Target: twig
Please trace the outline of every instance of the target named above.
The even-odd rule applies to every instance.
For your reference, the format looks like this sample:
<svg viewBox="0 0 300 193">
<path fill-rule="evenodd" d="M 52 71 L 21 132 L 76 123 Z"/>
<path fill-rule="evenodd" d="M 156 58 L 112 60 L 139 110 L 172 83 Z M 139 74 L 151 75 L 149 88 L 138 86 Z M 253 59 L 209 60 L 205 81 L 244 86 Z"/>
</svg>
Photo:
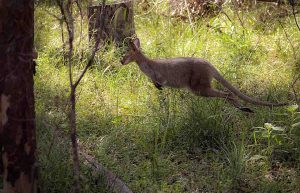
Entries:
<svg viewBox="0 0 300 193">
<path fill-rule="evenodd" d="M 105 0 L 102 1 L 101 17 L 100 15 L 101 21 L 100 26 L 98 31 L 97 29 L 97 33 L 96 42 L 93 49 L 92 53 L 89 59 L 87 64 L 77 80 L 74 84 L 75 89 L 76 88 L 80 82 L 90 66 L 91 66 L 94 60 L 95 55 L 98 49 L 100 42 L 101 33 L 104 25 L 105 14 L 104 14 Z"/>
<path fill-rule="evenodd" d="M 73 171 L 74 177 L 73 192 L 75 193 L 79 193 L 80 191 L 80 169 L 78 153 L 78 149 L 76 127 L 76 109 L 75 111 L 76 100 L 75 95 L 76 89 L 73 84 L 72 69 L 73 44 L 74 38 L 74 23 L 72 7 L 73 5 L 73 0 L 68 0 L 65 7 L 62 1 L 63 0 L 56 0 L 59 7 L 61 11 L 61 13 L 63 17 L 63 21 L 66 23 L 69 39 L 68 43 L 69 43 L 68 59 L 69 69 L 69 80 L 71 90 L 70 95 L 70 99 L 71 107 L 69 116 L 70 132 L 70 136 L 72 144 L 72 149 Z"/>
<path fill-rule="evenodd" d="M 188 5 L 187 0 L 183 0 L 185 1 L 185 6 L 187 10 L 188 14 L 188 18 L 189 20 L 190 26 L 193 32 L 194 32 L 194 28 L 192 19 L 190 9 Z"/>
<path fill-rule="evenodd" d="M 245 29 L 244 24 L 241 18 L 240 19 L 239 10 L 238 9 L 240 8 L 237 8 L 236 13 L 239 21 L 243 29 Z M 235 1 L 234 0 L 234 5 L 237 7 L 239 7 L 238 3 Z M 236 3 L 237 3 L 237 4 L 236 5 Z M 244 32 L 244 31 L 243 30 L 243 32 Z"/>
<path fill-rule="evenodd" d="M 56 19 L 60 21 L 61 20 L 63 19 L 58 16 L 52 13 L 46 9 L 45 12 Z"/>
<path fill-rule="evenodd" d="M 289 38 L 289 37 L 283 25 L 280 21 L 279 19 L 278 21 L 283 30 L 286 37 L 292 48 L 293 54 L 294 59 L 296 60 L 297 56 L 296 58 L 296 55 L 295 49 L 290 39 Z"/>
<path fill-rule="evenodd" d="M 300 75 L 298 75 L 293 82 L 292 85 L 291 84 L 293 90 L 295 101 L 298 102 L 298 97 L 295 87 L 296 84 L 300 78 Z"/>
<path fill-rule="evenodd" d="M 63 58 L 63 63 L 65 66 L 66 60 L 66 55 L 65 57 L 66 50 L 65 52 L 66 48 L 64 47 L 66 47 L 65 43 L 64 32 L 64 28 L 63 21 L 60 21 L 61 35 L 62 44 Z"/>
<path fill-rule="evenodd" d="M 245 29 L 244 24 L 244 23 L 240 17 L 238 10 L 236 13 L 237 13 L 238 20 L 239 20 L 241 25 L 243 29 Z"/>
<path fill-rule="evenodd" d="M 46 158 L 47 157 L 48 160 L 51 152 L 52 152 L 52 148 L 54 144 L 55 135 L 54 133 L 51 139 L 48 151 Z"/>
<path fill-rule="evenodd" d="M 64 24 L 64 18 L 65 18 L 62 14 L 60 17 L 52 13 L 47 10 L 46 9 L 46 13 L 47 13 L 53 17 L 57 20 L 58 20 L 59 24 L 60 24 L 61 36 L 62 45 L 63 57 L 63 63 L 65 66 L 65 60 L 66 62 L 65 55 L 65 46 L 66 48 L 65 44 L 66 44 L 64 36 L 64 27 L 63 22 Z M 63 12 L 65 11 L 61 12 L 61 15 Z"/>
<path fill-rule="evenodd" d="M 300 27 L 297 20 L 296 15 L 295 8 L 295 4 L 294 0 L 290 0 L 290 3 L 292 7 L 292 10 L 295 22 L 298 29 L 300 32 Z"/>
<path fill-rule="evenodd" d="M 90 57 L 87 64 L 77 80 L 73 84 L 72 61 L 73 52 L 74 30 L 74 21 L 72 8 L 73 6 L 73 0 L 68 0 L 65 9 L 62 0 L 56 0 L 60 8 L 62 16 L 63 16 L 63 20 L 66 24 L 69 38 L 69 50 L 68 54 L 69 74 L 69 78 L 71 91 L 70 92 L 70 102 L 71 106 L 69 118 L 70 128 L 70 134 L 72 145 L 72 152 L 73 166 L 74 180 L 73 189 L 74 187 L 73 193 L 80 193 L 80 168 L 78 152 L 77 132 L 76 117 L 76 89 L 89 67 L 92 65 L 95 55 L 100 43 L 100 34 L 102 30 L 103 26 L 104 18 L 103 10 L 105 5 L 105 0 L 103 0 L 101 13 L 102 21 L 100 24 L 100 29 L 97 34 L 97 39 L 94 48 Z M 79 2 L 75 0 L 79 9 L 82 15 L 81 8 Z"/>
<path fill-rule="evenodd" d="M 71 88 L 73 84 L 72 71 L 72 62 L 71 62 L 73 51 L 74 30 L 74 25 L 73 21 L 72 12 L 70 9 L 71 4 L 72 0 L 68 0 L 66 7 L 67 7 L 66 11 L 65 12 L 63 0 L 56 0 L 57 3 L 60 9 L 63 21 L 67 24 L 66 25 L 69 37 L 69 50 L 68 54 L 69 68 L 69 74 L 70 84 Z"/>
<path fill-rule="evenodd" d="M 221 10 L 221 14 L 222 12 L 232 24 L 233 23 L 231 19 L 227 13 L 225 11 Z"/>
<path fill-rule="evenodd" d="M 70 136 L 72 144 L 72 149 L 73 169 L 74 177 L 73 192 L 75 193 L 79 193 L 80 191 L 80 168 L 78 152 L 77 136 L 76 113 L 76 100 L 75 96 L 76 92 L 76 89 L 73 84 L 72 69 L 73 44 L 74 38 L 74 29 L 73 6 L 73 0 L 68 0 L 66 5 L 67 19 L 66 21 L 69 38 L 69 52 L 68 56 L 69 70 L 69 78 L 71 91 L 70 93 L 70 97 L 71 107 L 69 120 L 70 122 Z"/>
<path fill-rule="evenodd" d="M 80 5 L 79 0 L 75 0 L 75 2 L 79 11 L 80 17 L 80 33 L 78 47 L 80 48 L 82 40 L 83 32 L 83 14 L 81 4 Z M 81 57 L 82 59 L 83 53 L 83 52 L 82 50 Z"/>
<path fill-rule="evenodd" d="M 66 19 L 65 21 L 66 23 L 69 36 L 69 50 L 68 57 L 69 69 L 69 73 L 70 87 L 74 86 L 73 85 L 72 70 L 72 60 L 73 50 L 74 32 L 74 24 L 73 13 L 72 8 L 73 0 L 68 0 L 66 6 L 67 17 L 64 18 Z"/>
</svg>

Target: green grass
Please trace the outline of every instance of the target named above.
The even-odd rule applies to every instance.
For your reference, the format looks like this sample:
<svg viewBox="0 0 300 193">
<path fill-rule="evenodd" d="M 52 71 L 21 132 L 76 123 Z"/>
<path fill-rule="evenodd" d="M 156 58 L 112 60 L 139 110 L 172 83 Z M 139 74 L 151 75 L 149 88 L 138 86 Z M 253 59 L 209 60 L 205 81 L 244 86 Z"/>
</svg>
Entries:
<svg viewBox="0 0 300 193">
<path fill-rule="evenodd" d="M 277 108 L 253 107 L 256 114 L 247 114 L 239 111 L 222 100 L 196 97 L 187 91 L 165 88 L 161 91 L 156 89 L 134 63 L 123 67 L 119 62 L 121 52 L 110 45 L 105 52 L 98 53 L 95 63 L 83 79 L 77 91 L 77 103 L 76 108 L 79 139 L 88 153 L 126 182 L 133 192 L 270 192 L 300 192 L 299 182 L 300 178 L 299 127 L 291 126 L 298 122 L 296 110 L 290 111 L 285 108 Z M 232 19 L 233 24 L 222 14 L 214 17 L 200 19 L 194 24 L 195 30 L 191 30 L 189 23 L 163 16 L 166 6 L 153 3 L 155 7 L 146 15 L 136 7 L 135 23 L 137 34 L 141 41 L 144 52 L 149 56 L 155 58 L 186 56 L 202 57 L 212 62 L 231 83 L 249 95 L 262 100 L 275 101 L 291 101 L 293 94 L 291 84 L 295 75 L 299 74 L 300 54 L 300 33 L 296 28 L 291 17 L 280 18 L 289 40 L 276 18 L 266 23 L 259 21 L 265 7 L 245 13 L 243 18 L 245 28 L 241 27 L 234 11 L 227 7 L 223 8 Z M 40 5 L 36 10 L 36 42 L 39 53 L 37 72 L 35 80 L 36 104 L 41 185 L 44 192 L 68 192 L 72 184 L 72 175 L 69 149 L 70 143 L 55 133 L 56 129 L 68 134 L 68 93 L 68 68 L 63 63 L 58 22 L 45 13 L 44 9 L 56 9 Z M 254 139 L 254 127 L 263 127 L 266 122 L 285 128 L 282 143 L 269 143 L 266 137 Z M 95 174 L 82 163 L 82 174 L 86 177 L 83 181 L 84 192 L 106 192 L 101 176 Z M 80 59 L 81 49 L 84 56 L 88 56 L 88 49 L 76 48 L 74 76 L 79 74 L 86 62 L 86 58 Z M 296 85 L 295 89 L 298 94 L 300 88 Z M 220 84 L 214 83 L 216 87 L 221 88 Z"/>
</svg>

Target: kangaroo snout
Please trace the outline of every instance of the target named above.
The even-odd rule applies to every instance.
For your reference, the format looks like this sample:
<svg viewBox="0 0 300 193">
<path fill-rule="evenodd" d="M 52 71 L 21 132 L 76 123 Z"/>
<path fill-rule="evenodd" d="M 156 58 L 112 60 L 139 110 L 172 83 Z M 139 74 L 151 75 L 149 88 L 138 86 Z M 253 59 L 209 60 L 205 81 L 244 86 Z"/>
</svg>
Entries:
<svg viewBox="0 0 300 193">
<path fill-rule="evenodd" d="M 127 58 L 125 57 L 123 57 L 120 61 L 122 65 L 125 65 L 129 63 Z"/>
<path fill-rule="evenodd" d="M 128 64 L 128 58 L 127 54 L 124 54 L 121 59 L 120 62 L 123 66 L 124 65 Z"/>
<path fill-rule="evenodd" d="M 133 53 L 129 52 L 127 52 L 122 58 L 120 61 L 122 65 L 125 65 L 131 63 L 129 62 L 133 62 Z"/>
</svg>

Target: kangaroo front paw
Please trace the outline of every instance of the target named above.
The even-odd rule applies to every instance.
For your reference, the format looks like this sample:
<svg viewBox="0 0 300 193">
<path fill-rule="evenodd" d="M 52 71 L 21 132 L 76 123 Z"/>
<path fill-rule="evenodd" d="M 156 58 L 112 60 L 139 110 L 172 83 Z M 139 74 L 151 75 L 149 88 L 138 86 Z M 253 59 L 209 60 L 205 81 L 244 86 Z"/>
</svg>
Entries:
<svg viewBox="0 0 300 193">
<path fill-rule="evenodd" d="M 162 88 L 162 85 L 157 82 L 154 82 L 155 87 L 160 90 L 164 90 Z"/>
<path fill-rule="evenodd" d="M 247 107 L 239 107 L 240 110 L 251 113 L 254 113 L 254 111 Z"/>
</svg>

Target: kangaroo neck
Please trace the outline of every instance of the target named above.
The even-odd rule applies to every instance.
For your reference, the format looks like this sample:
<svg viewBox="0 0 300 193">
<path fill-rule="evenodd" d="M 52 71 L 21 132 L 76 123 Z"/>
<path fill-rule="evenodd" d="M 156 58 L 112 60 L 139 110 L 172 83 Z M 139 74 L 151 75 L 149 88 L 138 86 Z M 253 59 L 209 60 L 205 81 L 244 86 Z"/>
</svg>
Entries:
<svg viewBox="0 0 300 193">
<path fill-rule="evenodd" d="M 139 52 L 136 58 L 136 63 L 140 66 L 147 65 L 151 65 L 148 63 L 151 63 L 151 59 L 150 59 L 141 52 Z"/>
<path fill-rule="evenodd" d="M 155 79 L 156 75 L 152 65 L 152 60 L 148 58 L 142 53 L 140 52 L 136 58 L 136 62 L 141 70 L 143 72 L 152 79 Z"/>
</svg>

